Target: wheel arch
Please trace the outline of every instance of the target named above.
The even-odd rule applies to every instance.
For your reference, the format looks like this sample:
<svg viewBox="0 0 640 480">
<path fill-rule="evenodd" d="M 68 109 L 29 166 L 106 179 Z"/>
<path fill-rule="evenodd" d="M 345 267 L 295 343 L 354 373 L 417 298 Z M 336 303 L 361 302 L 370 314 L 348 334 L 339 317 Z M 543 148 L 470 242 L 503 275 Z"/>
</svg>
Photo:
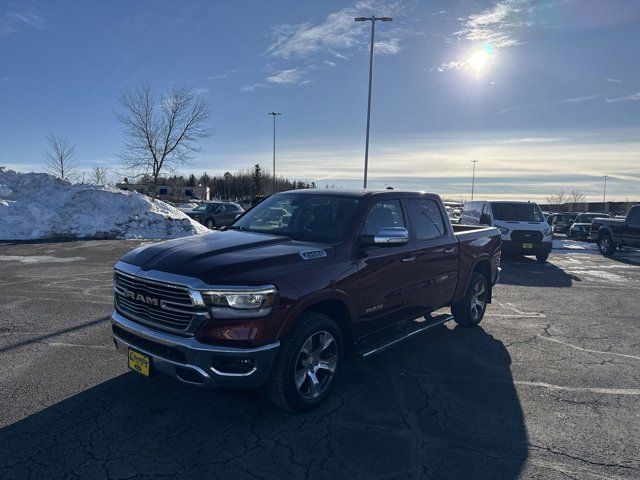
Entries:
<svg viewBox="0 0 640 480">
<path fill-rule="evenodd" d="M 279 332 L 278 336 L 280 339 L 287 335 L 295 322 L 302 314 L 308 311 L 312 311 L 326 315 L 336 322 L 340 328 L 343 335 L 344 343 L 347 348 L 353 345 L 354 340 L 353 336 L 352 325 L 353 314 L 349 307 L 347 295 L 344 292 L 334 291 L 322 292 L 306 298 L 292 311 L 288 315 Z"/>
<path fill-rule="evenodd" d="M 492 297 L 492 291 L 493 287 L 492 282 L 492 272 L 491 263 L 488 258 L 483 258 L 478 261 L 473 268 L 472 273 L 477 272 L 481 274 L 486 278 L 488 289 L 488 294 L 487 303 L 491 303 Z M 472 279 L 470 274 L 469 281 Z"/>
</svg>

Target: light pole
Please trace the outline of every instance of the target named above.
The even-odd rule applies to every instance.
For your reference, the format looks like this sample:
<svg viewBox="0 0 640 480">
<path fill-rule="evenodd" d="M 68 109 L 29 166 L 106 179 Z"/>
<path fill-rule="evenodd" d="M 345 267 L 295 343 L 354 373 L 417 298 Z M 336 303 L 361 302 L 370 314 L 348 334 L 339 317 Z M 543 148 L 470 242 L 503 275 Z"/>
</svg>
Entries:
<svg viewBox="0 0 640 480">
<path fill-rule="evenodd" d="M 471 201 L 473 201 L 474 195 L 475 178 L 475 174 L 476 162 L 477 164 L 478 160 L 472 160 L 473 166 L 472 180 L 471 197 Z"/>
<path fill-rule="evenodd" d="M 607 213 L 606 210 L 607 210 L 606 205 L 606 195 L 607 177 L 609 176 L 605 175 L 604 178 L 603 200 L 603 213 Z"/>
<path fill-rule="evenodd" d="M 363 189 L 366 189 L 367 185 L 368 156 L 369 148 L 370 117 L 371 109 L 372 78 L 372 76 L 374 49 L 375 23 L 377 21 L 389 22 L 393 20 L 391 17 L 378 17 L 372 16 L 370 17 L 356 17 L 354 21 L 358 22 L 371 21 L 370 61 L 369 70 L 368 95 L 367 118 L 366 133 L 365 152 L 364 175 Z"/>
<path fill-rule="evenodd" d="M 282 115 L 282 113 L 273 111 L 275 112 L 268 112 L 267 114 L 273 116 L 273 170 L 272 189 L 272 193 L 275 193 L 276 185 L 276 127 L 276 116 Z"/>
</svg>

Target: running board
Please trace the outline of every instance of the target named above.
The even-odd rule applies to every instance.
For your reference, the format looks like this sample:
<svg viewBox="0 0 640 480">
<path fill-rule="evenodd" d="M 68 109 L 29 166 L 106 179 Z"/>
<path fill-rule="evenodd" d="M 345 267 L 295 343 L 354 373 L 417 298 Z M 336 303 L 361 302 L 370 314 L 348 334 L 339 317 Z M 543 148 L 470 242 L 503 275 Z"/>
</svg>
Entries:
<svg viewBox="0 0 640 480">
<path fill-rule="evenodd" d="M 443 324 L 454 318 L 449 314 L 442 314 L 435 317 L 428 315 L 421 319 L 409 321 L 395 332 L 391 334 L 393 338 L 389 338 L 390 332 L 395 327 L 389 327 L 378 334 L 385 336 L 376 342 L 371 341 L 366 344 L 356 348 L 355 354 L 365 359 L 377 354 L 393 346 L 432 328 Z"/>
</svg>

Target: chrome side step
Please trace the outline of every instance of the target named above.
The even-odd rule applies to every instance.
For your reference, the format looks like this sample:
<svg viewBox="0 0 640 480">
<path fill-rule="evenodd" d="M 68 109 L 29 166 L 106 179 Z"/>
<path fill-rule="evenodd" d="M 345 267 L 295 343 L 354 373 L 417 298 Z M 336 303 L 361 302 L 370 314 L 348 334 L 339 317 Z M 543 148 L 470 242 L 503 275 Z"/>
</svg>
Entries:
<svg viewBox="0 0 640 480">
<path fill-rule="evenodd" d="M 427 316 L 422 321 L 418 320 L 410 321 L 394 335 L 389 330 L 394 329 L 392 327 L 379 333 L 383 336 L 386 331 L 387 335 L 378 342 L 367 343 L 361 347 L 356 349 L 356 355 L 366 359 L 425 331 L 432 328 L 443 324 L 453 319 L 453 316 L 449 314 L 442 314 L 435 317 Z M 388 337 L 392 334 L 392 338 Z"/>
</svg>

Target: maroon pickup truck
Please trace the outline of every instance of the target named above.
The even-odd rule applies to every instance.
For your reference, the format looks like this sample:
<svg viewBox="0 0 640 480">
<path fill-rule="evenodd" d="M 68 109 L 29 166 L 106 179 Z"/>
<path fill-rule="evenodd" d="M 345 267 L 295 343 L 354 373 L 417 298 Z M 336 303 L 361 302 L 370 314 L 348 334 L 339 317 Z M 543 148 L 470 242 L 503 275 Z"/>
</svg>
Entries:
<svg viewBox="0 0 640 480">
<path fill-rule="evenodd" d="M 114 276 L 115 310 L 112 315 L 113 338 L 118 350 L 127 355 L 129 368 L 147 376 L 162 372 L 188 384 L 210 387 L 263 387 L 274 404 L 297 412 L 315 407 L 328 396 L 348 352 L 367 357 L 407 338 L 453 318 L 461 326 L 476 326 L 482 319 L 499 274 L 501 239 L 496 228 L 450 224 L 443 204 L 438 195 L 395 191 L 339 191 L 319 189 L 290 191 L 272 195 L 237 219 L 224 231 L 143 246 L 127 254 L 116 264 Z M 452 314 L 433 316 L 432 312 L 450 305 Z"/>
</svg>

